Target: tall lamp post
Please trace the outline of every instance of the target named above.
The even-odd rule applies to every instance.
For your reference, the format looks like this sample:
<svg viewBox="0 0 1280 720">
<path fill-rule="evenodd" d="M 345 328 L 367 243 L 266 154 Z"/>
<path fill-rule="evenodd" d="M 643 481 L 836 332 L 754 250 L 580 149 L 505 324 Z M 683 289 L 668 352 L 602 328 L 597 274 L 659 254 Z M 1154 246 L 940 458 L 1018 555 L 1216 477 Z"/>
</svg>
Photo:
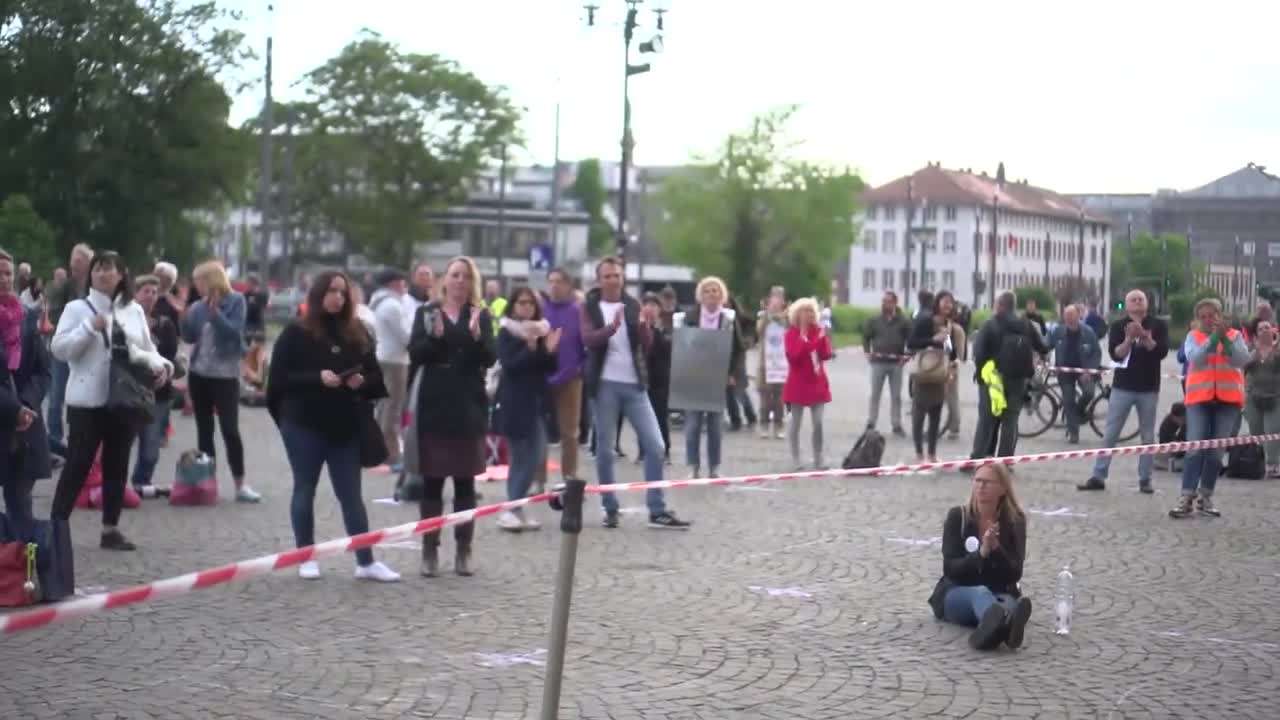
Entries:
<svg viewBox="0 0 1280 720">
<path fill-rule="evenodd" d="M 632 76 L 648 72 L 652 68 L 649 63 L 631 64 L 630 51 L 635 32 L 639 26 L 639 7 L 644 0 L 625 0 L 627 7 L 623 33 L 624 45 L 624 104 L 621 161 L 620 165 L 617 246 L 618 256 L 625 258 L 628 235 L 629 176 L 634 145 L 631 129 L 631 111 L 629 99 L 629 81 Z M 637 45 L 641 54 L 660 53 L 663 47 L 662 34 L 655 34 L 652 38 Z M 656 17 L 655 26 L 659 33 L 664 30 L 664 16 L 667 10 L 660 7 L 653 10 Z M 587 11 L 588 26 L 593 26 L 598 5 L 589 4 L 584 6 Z"/>
<path fill-rule="evenodd" d="M 1085 213 L 1082 206 L 1079 211 L 1079 228 L 1078 259 L 1078 275 L 1079 291 L 1082 292 L 1085 284 L 1084 277 L 1084 270 L 1085 232 Z"/>
<path fill-rule="evenodd" d="M 266 40 L 265 78 L 265 93 L 261 119 L 262 127 L 259 192 L 259 210 L 262 236 L 258 248 L 258 272 L 264 283 L 270 281 L 269 264 L 273 217 L 274 171 L 274 135 L 273 60 L 274 4 L 267 4 L 268 32 Z"/>
</svg>

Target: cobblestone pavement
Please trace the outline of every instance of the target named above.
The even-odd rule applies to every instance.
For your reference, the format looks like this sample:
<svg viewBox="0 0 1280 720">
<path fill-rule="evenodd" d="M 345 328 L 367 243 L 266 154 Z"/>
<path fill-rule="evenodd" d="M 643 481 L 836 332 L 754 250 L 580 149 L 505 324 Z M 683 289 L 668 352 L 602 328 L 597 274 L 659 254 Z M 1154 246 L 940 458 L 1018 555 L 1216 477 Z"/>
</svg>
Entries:
<svg viewBox="0 0 1280 720">
<path fill-rule="evenodd" d="M 648 530 L 641 514 L 628 514 L 617 532 L 599 528 L 594 507 L 581 541 L 562 717 L 625 720 L 740 718 L 1275 718 L 1280 704 L 1280 622 L 1277 618 L 1280 483 L 1224 481 L 1219 494 L 1224 517 L 1173 522 L 1164 515 L 1176 496 L 1176 478 L 1159 473 L 1155 497 L 1135 493 L 1135 459 L 1120 459 L 1107 493 L 1079 494 L 1072 486 L 1089 472 L 1085 462 L 1032 465 L 1019 470 L 1019 496 L 1033 514 L 1024 588 L 1037 603 L 1023 651 L 984 654 L 969 651 L 964 630 L 936 622 L 924 602 L 941 568 L 936 538 L 946 509 L 965 498 L 969 484 L 960 474 L 780 483 L 753 490 L 699 489 L 673 495 L 672 506 L 697 524 L 686 534 Z M 329 562 L 322 581 L 307 584 L 289 572 L 0 640 L 0 718 L 495 718 L 537 717 L 558 533 L 506 535 L 486 521 L 478 530 L 476 577 L 419 578 L 413 548 L 385 547 L 378 555 L 405 573 L 405 583 L 390 586 L 355 583 L 348 562 Z M 127 513 L 122 526 L 142 547 L 135 554 L 109 554 L 96 548 L 97 517 L 86 511 L 74 516 L 81 585 L 119 587 L 289 547 L 288 471 L 278 436 L 263 412 L 250 410 L 243 421 L 254 482 L 266 495 L 262 505 L 179 510 L 154 502 Z M 859 352 L 845 351 L 831 366 L 837 401 L 828 411 L 829 460 L 843 455 L 866 420 L 866 364 Z M 785 441 L 728 434 L 726 474 L 785 469 Z M 1068 562 L 1077 571 L 1079 600 L 1074 632 L 1065 638 L 1051 634 L 1054 575 Z M 331 493 L 319 493 L 318 536 L 343 534 Z M 369 504 L 375 527 L 415 518 L 413 508 Z M 193 440 L 193 423 L 184 417 L 162 463 L 166 469 Z M 364 495 L 370 500 L 390 495 L 389 476 L 367 475 Z M 1062 449 L 1057 431 L 1021 445 L 1027 451 Z M 891 437 L 886 462 L 912 458 L 906 439 Z M 964 436 L 972 431 L 974 389 L 966 384 Z M 964 454 L 968 440 L 943 444 L 944 458 Z M 639 479 L 634 464 L 622 461 L 621 479 Z M 42 483 L 38 503 L 46 509 L 53 485 Z M 499 499 L 500 486 L 486 485 L 487 499 Z M 541 507 L 534 512 L 550 525 L 555 516 Z M 1170 381 L 1164 404 L 1178 391 Z"/>
</svg>

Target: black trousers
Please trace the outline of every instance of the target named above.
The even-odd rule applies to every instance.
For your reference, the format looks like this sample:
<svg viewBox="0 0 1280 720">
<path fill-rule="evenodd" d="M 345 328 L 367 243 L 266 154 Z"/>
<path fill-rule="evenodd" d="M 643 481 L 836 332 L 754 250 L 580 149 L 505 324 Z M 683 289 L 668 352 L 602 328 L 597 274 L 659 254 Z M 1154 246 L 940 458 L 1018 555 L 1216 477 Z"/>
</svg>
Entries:
<svg viewBox="0 0 1280 720">
<path fill-rule="evenodd" d="M 226 459 L 234 479 L 241 479 L 245 477 L 244 449 L 238 426 L 239 396 L 239 380 L 232 378 L 212 378 L 191 374 L 188 380 L 188 389 L 192 403 L 197 429 L 197 448 L 211 457 L 216 457 L 214 438 L 215 410 L 219 427 L 226 449 Z"/>
<path fill-rule="evenodd" d="M 423 495 L 420 501 L 420 517 L 424 519 L 442 516 L 444 507 L 443 494 L 445 478 L 428 477 L 423 476 Z M 454 477 L 453 481 L 454 485 L 453 510 L 457 512 L 473 509 L 477 506 L 476 483 L 473 477 L 460 478 Z M 474 534 L 474 522 L 454 526 L 455 540 L 459 547 L 470 547 Z M 439 531 L 424 534 L 424 542 L 429 546 L 437 546 L 439 542 Z"/>
<path fill-rule="evenodd" d="M 86 408 L 67 406 L 67 416 L 69 428 L 67 441 L 68 457 L 58 481 L 51 507 L 51 518 L 64 521 L 71 515 L 77 498 L 84 486 L 99 446 L 102 446 L 102 469 L 103 525 L 116 527 L 121 514 L 132 444 L 137 431 L 134 427 L 118 418 L 106 408 Z"/>
</svg>

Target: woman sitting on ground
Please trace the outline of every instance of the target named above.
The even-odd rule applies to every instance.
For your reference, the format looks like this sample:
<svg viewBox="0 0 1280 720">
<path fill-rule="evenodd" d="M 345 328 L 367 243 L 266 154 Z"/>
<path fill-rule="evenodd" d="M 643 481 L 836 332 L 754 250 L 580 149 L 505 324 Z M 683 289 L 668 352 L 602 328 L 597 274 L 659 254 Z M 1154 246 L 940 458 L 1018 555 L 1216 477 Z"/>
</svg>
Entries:
<svg viewBox="0 0 1280 720">
<path fill-rule="evenodd" d="M 1004 464 L 982 466 L 974 474 L 972 491 L 968 504 L 951 508 L 944 522 L 942 552 L 944 561 L 943 574 L 928 601 L 936 617 L 950 622 L 975 628 L 969 638 L 970 647 L 983 650 L 995 649 L 1003 642 L 1011 648 L 1020 647 L 1032 607 L 1030 598 L 1021 597 L 1018 584 L 1022 575 L 1026 544 L 1026 517 L 1014 493 L 1011 473 Z"/>
<path fill-rule="evenodd" d="M 240 399 L 242 404 L 253 407 L 260 407 L 265 405 L 266 399 L 265 387 L 268 374 L 268 357 L 265 351 L 265 338 L 260 332 L 247 333 L 249 347 L 241 363 L 241 384 Z"/>
</svg>

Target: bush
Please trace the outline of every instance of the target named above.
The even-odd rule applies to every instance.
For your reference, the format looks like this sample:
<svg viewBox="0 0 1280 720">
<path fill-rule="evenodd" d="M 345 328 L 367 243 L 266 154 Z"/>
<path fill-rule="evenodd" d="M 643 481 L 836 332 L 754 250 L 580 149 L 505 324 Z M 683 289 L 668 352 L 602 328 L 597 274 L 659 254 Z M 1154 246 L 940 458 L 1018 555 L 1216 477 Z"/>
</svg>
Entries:
<svg viewBox="0 0 1280 720">
<path fill-rule="evenodd" d="M 1043 314 L 1054 312 L 1058 305 L 1051 291 L 1043 286 L 1025 286 L 1014 289 L 1017 305 L 1019 309 L 1023 308 L 1028 300 L 1035 300 L 1039 311 Z"/>
<path fill-rule="evenodd" d="M 867 320 L 880 312 L 878 307 L 873 308 L 849 305 L 836 305 L 831 308 L 831 316 L 834 331 L 842 333 L 854 333 L 860 335 Z"/>
</svg>

